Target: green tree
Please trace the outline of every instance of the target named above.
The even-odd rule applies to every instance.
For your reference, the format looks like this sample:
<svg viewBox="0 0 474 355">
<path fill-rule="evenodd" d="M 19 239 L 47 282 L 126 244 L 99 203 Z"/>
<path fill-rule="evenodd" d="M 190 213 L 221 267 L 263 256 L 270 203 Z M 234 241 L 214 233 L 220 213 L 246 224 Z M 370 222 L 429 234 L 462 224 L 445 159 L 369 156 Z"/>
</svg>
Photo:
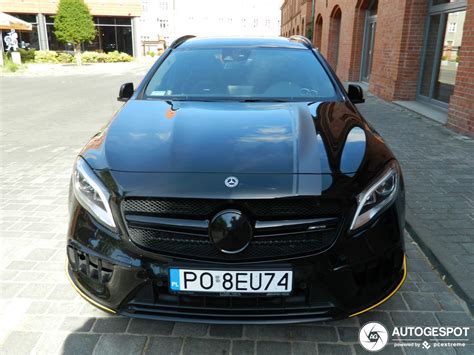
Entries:
<svg viewBox="0 0 474 355">
<path fill-rule="evenodd" d="M 60 0 L 57 13 L 54 19 L 55 34 L 58 40 L 66 43 L 70 43 L 74 45 L 75 55 L 77 64 L 81 66 L 81 43 L 88 41 L 92 41 L 95 37 L 96 33 L 92 17 L 88 8 L 83 0 Z"/>
</svg>

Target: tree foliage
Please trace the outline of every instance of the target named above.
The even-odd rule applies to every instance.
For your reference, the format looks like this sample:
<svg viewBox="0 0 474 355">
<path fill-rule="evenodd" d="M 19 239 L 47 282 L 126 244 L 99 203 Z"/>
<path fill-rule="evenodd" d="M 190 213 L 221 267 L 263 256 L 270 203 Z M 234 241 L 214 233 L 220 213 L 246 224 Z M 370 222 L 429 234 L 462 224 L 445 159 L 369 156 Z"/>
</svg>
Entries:
<svg viewBox="0 0 474 355">
<path fill-rule="evenodd" d="M 76 46 L 83 42 L 93 40 L 95 36 L 95 29 L 92 17 L 87 6 L 83 0 L 60 0 L 57 13 L 54 19 L 54 26 L 55 30 L 54 32 L 58 40 L 63 42 L 75 44 Z"/>
</svg>

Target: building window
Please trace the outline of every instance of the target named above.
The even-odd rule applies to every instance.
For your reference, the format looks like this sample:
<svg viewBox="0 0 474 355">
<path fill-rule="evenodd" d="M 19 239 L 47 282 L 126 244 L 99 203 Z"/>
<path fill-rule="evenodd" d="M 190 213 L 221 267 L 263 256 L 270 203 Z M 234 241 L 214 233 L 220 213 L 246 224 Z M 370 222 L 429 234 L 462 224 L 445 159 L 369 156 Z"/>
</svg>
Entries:
<svg viewBox="0 0 474 355">
<path fill-rule="evenodd" d="M 39 44 L 37 22 L 36 15 L 27 15 L 23 14 L 9 13 L 10 15 L 18 18 L 31 24 L 32 26 L 32 31 L 19 31 L 21 30 L 16 31 L 18 35 L 18 44 L 20 48 L 27 49 L 31 48 L 32 49 L 39 49 Z M 3 38 L 1 38 L 3 44 L 5 43 L 4 38 L 9 31 L 7 30 L 3 30 Z"/>
<path fill-rule="evenodd" d="M 127 17 L 95 17 L 93 18 L 96 29 L 96 36 L 92 41 L 83 43 L 81 50 L 110 52 L 116 50 L 133 55 L 131 19 Z M 74 49 L 72 44 L 59 42 L 54 34 L 54 16 L 46 16 L 46 26 L 49 45 L 49 50 L 62 50 L 71 51 Z"/>
<path fill-rule="evenodd" d="M 459 58 L 459 50 L 462 44 L 463 30 L 466 11 L 454 11 L 456 12 L 437 13 L 431 14 L 426 35 L 426 41 L 424 47 L 424 61 L 422 66 L 418 93 L 420 98 L 445 107 L 449 102 L 450 96 L 453 94 Z"/>
</svg>

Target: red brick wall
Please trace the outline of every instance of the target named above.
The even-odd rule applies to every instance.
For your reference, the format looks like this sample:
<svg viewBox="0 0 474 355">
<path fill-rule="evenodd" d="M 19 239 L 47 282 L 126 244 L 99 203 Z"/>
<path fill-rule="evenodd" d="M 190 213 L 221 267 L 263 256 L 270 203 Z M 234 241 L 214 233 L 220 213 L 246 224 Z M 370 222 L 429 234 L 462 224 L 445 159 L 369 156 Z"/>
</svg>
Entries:
<svg viewBox="0 0 474 355">
<path fill-rule="evenodd" d="M 315 25 L 313 35 L 313 44 L 315 48 L 321 48 L 322 38 L 323 20 L 321 15 L 317 15 L 319 16 L 316 16 Z"/>
<path fill-rule="evenodd" d="M 338 50 L 337 67 L 334 68 L 339 78 L 343 81 L 355 81 L 359 80 L 360 74 L 360 67 L 365 15 L 364 10 L 371 0 L 316 0 L 315 7 L 315 17 L 321 16 L 323 20 L 323 24 L 322 28 L 315 26 L 314 31 L 315 45 L 321 35 L 321 41 L 319 47 L 322 53 L 328 60 L 333 67 L 336 62 L 334 55 L 336 51 L 334 47 L 335 30 L 336 26 L 332 17 L 337 7 L 341 10 L 339 43 Z"/>
<path fill-rule="evenodd" d="M 474 137 L 474 0 L 469 0 L 464 26 L 461 49 L 459 55 L 460 56 L 454 92 L 450 99 L 448 115 L 448 121 L 447 126 L 456 131 Z"/>
<path fill-rule="evenodd" d="M 401 0 L 397 1 L 387 0 L 379 0 L 372 70 L 369 88 L 373 93 L 387 100 L 415 100 L 420 67 L 420 58 L 423 41 L 423 37 L 428 6 L 428 0 Z"/>
</svg>

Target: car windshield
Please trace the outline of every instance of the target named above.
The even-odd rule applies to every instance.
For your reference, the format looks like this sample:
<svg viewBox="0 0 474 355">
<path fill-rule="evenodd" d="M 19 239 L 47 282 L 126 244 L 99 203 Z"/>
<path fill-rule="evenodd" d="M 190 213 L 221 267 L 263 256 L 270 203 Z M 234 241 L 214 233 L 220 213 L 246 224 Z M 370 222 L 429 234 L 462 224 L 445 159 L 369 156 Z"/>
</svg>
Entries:
<svg viewBox="0 0 474 355">
<path fill-rule="evenodd" d="M 313 53 L 309 50 L 284 48 L 249 47 L 230 47 L 226 48 L 179 49 L 173 50 L 158 68 L 145 89 L 145 99 L 195 100 L 292 101 L 306 101 L 327 100 L 336 99 L 336 91 L 327 73 Z"/>
</svg>

